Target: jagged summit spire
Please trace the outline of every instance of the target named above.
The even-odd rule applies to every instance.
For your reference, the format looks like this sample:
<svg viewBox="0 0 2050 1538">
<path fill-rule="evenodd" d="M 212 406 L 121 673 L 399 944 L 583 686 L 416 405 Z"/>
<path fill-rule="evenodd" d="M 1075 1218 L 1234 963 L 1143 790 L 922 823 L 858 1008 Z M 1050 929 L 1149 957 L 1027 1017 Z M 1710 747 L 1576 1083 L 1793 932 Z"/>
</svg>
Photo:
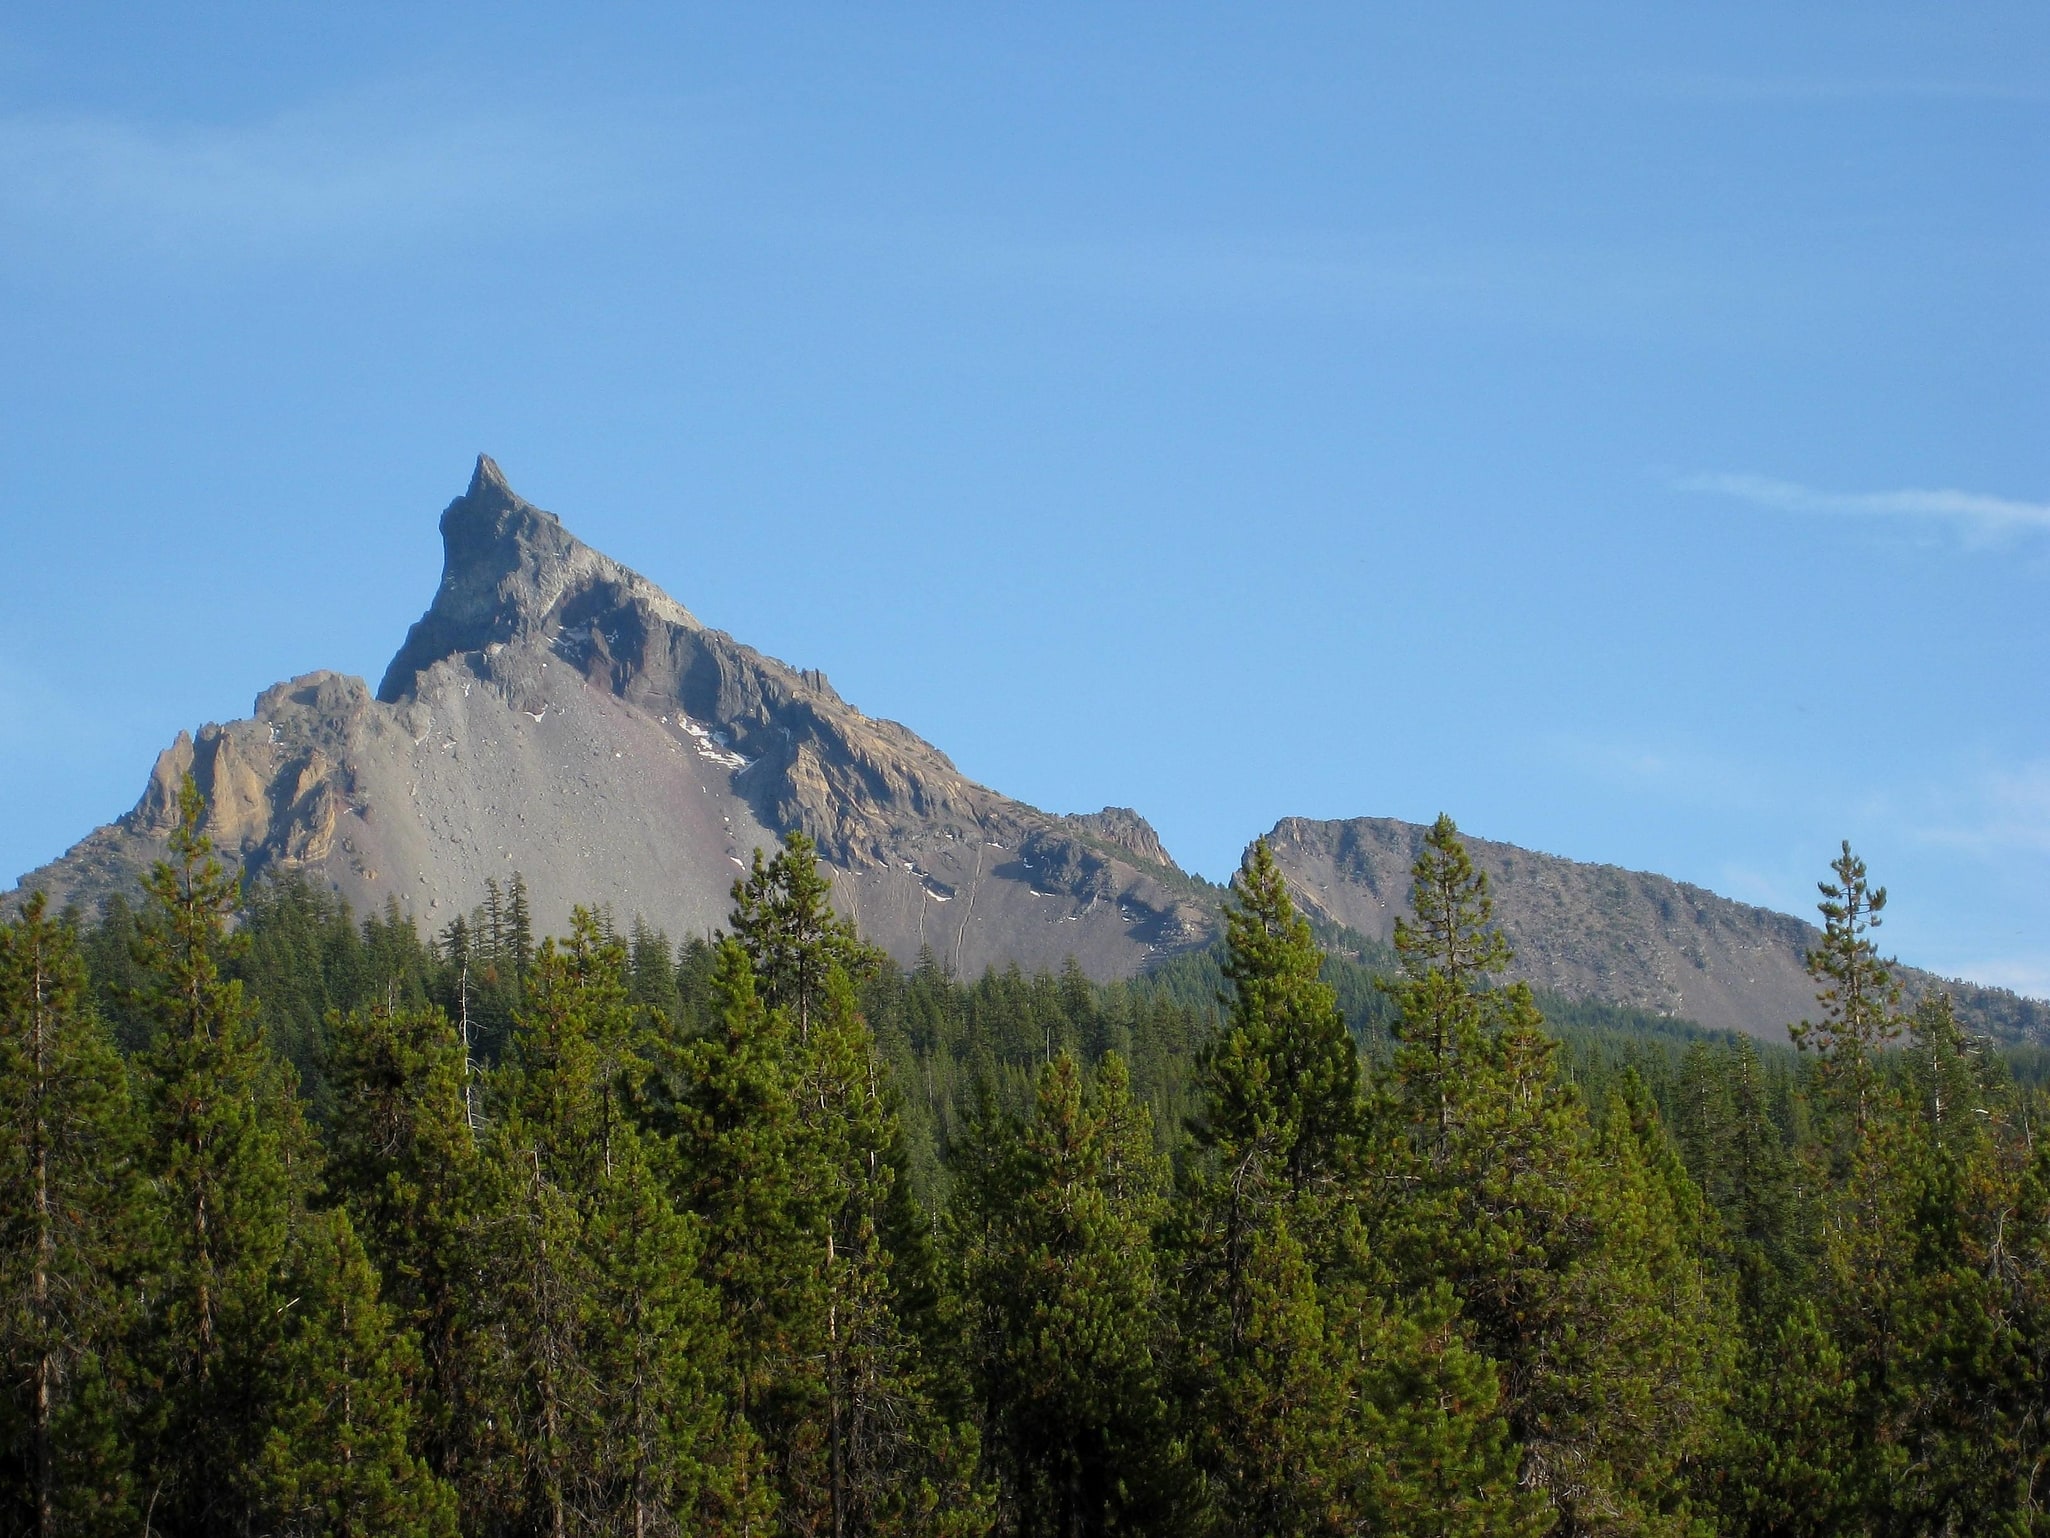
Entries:
<svg viewBox="0 0 2050 1538">
<path fill-rule="evenodd" d="M 448 505 L 439 520 L 445 554 L 441 583 L 427 612 L 414 624 L 380 684 L 377 697 L 389 703 L 411 694 L 417 675 L 445 657 L 545 631 L 556 609 L 572 589 L 607 581 L 669 622 L 695 626 L 696 621 L 652 584 L 574 538 L 555 515 L 533 505 L 513 491 L 495 459 L 480 452 L 466 492 Z"/>
<path fill-rule="evenodd" d="M 474 469 L 464 500 L 474 500 L 493 491 L 518 500 L 498 464 L 490 455 L 479 452 Z"/>
</svg>

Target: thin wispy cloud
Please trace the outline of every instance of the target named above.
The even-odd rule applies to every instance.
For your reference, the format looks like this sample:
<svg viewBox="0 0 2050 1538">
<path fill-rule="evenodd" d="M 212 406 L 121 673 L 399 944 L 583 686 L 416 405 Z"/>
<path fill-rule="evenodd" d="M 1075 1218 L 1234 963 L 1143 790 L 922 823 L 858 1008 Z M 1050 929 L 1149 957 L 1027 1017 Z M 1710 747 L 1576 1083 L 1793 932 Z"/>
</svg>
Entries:
<svg viewBox="0 0 2050 1538">
<path fill-rule="evenodd" d="M 280 247 L 347 248 L 412 238 L 492 218 L 521 220 L 578 211 L 620 189 L 626 174 L 618 138 L 603 121 L 544 111 L 454 106 L 423 87 L 389 86 L 291 109 L 260 121 L 231 124 L 168 123 L 111 115 L 39 113 L 0 117 L 0 240 L 17 251 L 87 240 L 180 254 L 258 253 Z"/>
<path fill-rule="evenodd" d="M 2050 759 L 1987 768 L 1949 795 L 1935 815 L 1923 818 L 1915 831 L 1923 841 L 1984 856 L 2008 857 L 2020 850 L 2033 855 L 2050 855 Z"/>
<path fill-rule="evenodd" d="M 1739 315 L 1785 296 L 1766 274 L 1730 271 L 1730 263 L 1654 243 L 1479 240 L 1435 228 L 1218 233 L 1156 229 L 1056 232 L 1002 223 L 938 218 L 815 225 L 849 248 L 868 250 L 923 279 L 1028 286 L 1154 309 L 1272 315 L 1313 315 L 1372 322 L 1443 323 L 1641 336 L 1714 317 L 1725 333 Z"/>
<path fill-rule="evenodd" d="M 1879 77 L 1695 75 L 1671 74 L 1641 77 L 1636 83 L 1640 93 L 1664 100 L 1710 103 L 1833 104 L 1944 102 L 2037 104 L 2050 101 L 2050 92 L 2039 84 L 1985 79 Z"/>
<path fill-rule="evenodd" d="M 1913 488 L 1873 492 L 1846 493 L 1820 490 L 1783 480 L 1752 474 L 1710 474 L 1684 478 L 1676 484 L 1681 491 L 1727 497 L 1769 509 L 1800 514 L 1920 521 L 1952 526 L 1976 543 L 1985 543 L 2022 533 L 2050 531 L 2050 504 L 1948 488 L 1927 489 Z"/>
</svg>

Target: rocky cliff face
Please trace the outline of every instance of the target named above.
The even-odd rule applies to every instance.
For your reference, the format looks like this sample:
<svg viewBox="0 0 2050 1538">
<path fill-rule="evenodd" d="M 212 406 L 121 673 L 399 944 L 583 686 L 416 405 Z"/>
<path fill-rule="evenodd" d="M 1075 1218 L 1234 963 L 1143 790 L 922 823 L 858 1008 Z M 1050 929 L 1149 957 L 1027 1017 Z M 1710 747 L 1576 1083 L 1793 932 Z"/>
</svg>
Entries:
<svg viewBox="0 0 2050 1538">
<path fill-rule="evenodd" d="M 489 458 L 480 458 L 468 489 L 441 516 L 446 559 L 440 587 L 372 695 L 362 680 L 321 671 L 263 691 L 250 718 L 183 734 L 161 754 L 136 807 L 21 883 L 88 907 L 134 882 L 163 853 L 181 777 L 189 771 L 209 800 L 209 833 L 248 876 L 300 869 L 330 883 L 359 908 L 395 902 L 428 932 L 472 908 L 489 878 L 525 875 L 540 925 L 560 930 L 572 903 L 611 903 L 622 922 L 638 913 L 677 936 L 723 924 L 732 881 L 752 855 L 794 827 L 814 837 L 833 873 L 836 905 L 905 962 L 924 949 L 964 974 L 1009 961 L 1054 968 L 1071 955 L 1095 977 L 1122 976 L 1215 936 L 1220 891 L 1178 869 L 1149 824 L 1131 809 L 1051 816 L 973 782 L 908 728 L 857 711 L 818 672 L 793 669 L 705 626 L 650 581 L 576 540 L 556 518 L 519 498 Z M 1776 1037 L 1813 1005 L 1800 957 L 1816 938 L 1810 925 L 1667 880 L 1472 840 L 1525 978 L 1557 991 Z M 1269 837 L 1308 911 L 1378 938 L 1389 937 L 1424 830 L 1391 820 L 1287 821 Z M 2050 1006 L 1965 986 L 1955 992 L 1974 1023 L 2005 1037 L 2050 1040 Z"/>
<path fill-rule="evenodd" d="M 246 872 L 309 870 L 360 906 L 394 899 L 428 930 L 475 904 L 488 877 L 524 874 L 541 924 L 560 928 L 573 902 L 607 902 L 680 934 L 721 924 L 733 879 L 752 854 L 793 827 L 811 834 L 834 871 L 836 903 L 903 961 L 925 948 L 964 972 L 1009 960 L 1056 967 L 1070 953 L 1097 975 L 1118 976 L 1210 936 L 1210 911 L 1135 813 L 1111 814 L 1107 826 L 1049 816 L 966 779 L 941 752 L 899 724 L 867 717 L 840 698 L 821 673 L 792 669 L 705 626 L 652 583 L 575 539 L 554 516 L 518 498 L 491 460 L 481 457 L 467 491 L 443 513 L 444 577 L 373 696 L 361 680 L 319 672 L 264 691 L 249 719 L 184 734 L 161 755 L 137 807 L 22 883 L 88 905 L 133 881 L 164 848 L 180 778 L 190 771 L 209 800 L 209 834 Z"/>
<path fill-rule="evenodd" d="M 1516 956 L 1511 975 L 1570 998 L 1622 1005 L 1783 1041 L 1787 1023 L 1815 1014 L 1815 985 L 1805 972 L 1804 955 L 1822 938 L 1813 926 L 1789 915 L 1737 902 L 1663 876 L 1573 861 L 1469 836 L 1464 840 L 1477 866 L 1488 874 L 1497 920 Z M 1307 912 L 1376 939 L 1391 940 L 1396 917 L 1409 915 L 1410 874 L 1427 830 L 1419 825 L 1372 817 L 1330 822 L 1289 818 L 1267 836 L 1298 900 Z M 1977 1027 L 2007 1039 L 2050 1039 L 2050 1008 L 2007 992 L 1946 981 L 1912 968 L 1900 969 L 1910 997 L 1941 986 Z"/>
</svg>

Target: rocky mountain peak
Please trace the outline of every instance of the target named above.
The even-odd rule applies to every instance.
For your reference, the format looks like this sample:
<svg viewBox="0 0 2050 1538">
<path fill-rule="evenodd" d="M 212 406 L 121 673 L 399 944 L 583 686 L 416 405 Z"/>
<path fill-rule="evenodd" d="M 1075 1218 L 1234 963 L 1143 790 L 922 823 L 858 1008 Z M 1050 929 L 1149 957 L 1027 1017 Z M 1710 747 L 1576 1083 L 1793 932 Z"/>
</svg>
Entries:
<svg viewBox="0 0 2050 1538">
<path fill-rule="evenodd" d="M 412 694 L 418 674 L 446 657 L 545 634 L 567 602 L 595 588 L 607 588 L 611 603 L 644 608 L 651 618 L 695 629 L 697 621 L 650 582 L 574 538 L 555 515 L 519 497 L 491 456 L 479 454 L 467 491 L 449 504 L 439 520 L 445 555 L 442 581 L 428 610 L 411 629 L 380 684 L 377 698 L 391 704 Z"/>
<path fill-rule="evenodd" d="M 493 490 L 514 501 L 520 501 L 512 491 L 502 471 L 494 459 L 487 454 L 479 453 L 465 498 L 473 500 Z"/>
<path fill-rule="evenodd" d="M 1098 812 L 1066 815 L 1060 819 L 1063 824 L 1136 859 L 1173 870 L 1181 869 L 1164 848 L 1157 833 L 1147 820 L 1132 808 L 1108 806 Z"/>
</svg>

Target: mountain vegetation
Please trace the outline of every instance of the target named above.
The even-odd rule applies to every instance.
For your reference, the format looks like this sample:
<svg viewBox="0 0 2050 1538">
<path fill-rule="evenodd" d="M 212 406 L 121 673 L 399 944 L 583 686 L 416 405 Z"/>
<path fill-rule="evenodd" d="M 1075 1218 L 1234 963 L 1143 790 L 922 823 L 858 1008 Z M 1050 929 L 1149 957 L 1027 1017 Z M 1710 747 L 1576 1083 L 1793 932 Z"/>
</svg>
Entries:
<svg viewBox="0 0 2050 1538">
<path fill-rule="evenodd" d="M 1487 877 L 1448 818 L 1420 842 L 1406 912 L 1387 943 L 1306 918 L 1264 840 L 1235 878 L 1220 943 L 1120 983 L 1012 967 L 962 979 L 933 948 L 900 967 L 836 912 L 814 846 L 798 833 L 742 869 L 724 927 L 681 940 L 596 905 L 542 938 L 518 875 L 425 938 L 395 904 L 362 916 L 302 875 L 238 886 L 212 851 L 192 780 L 144 893 L 89 914 L 29 898 L 0 941 L 0 1533 L 642 1535 L 1681 1535 L 2050 1534 L 2050 1150 L 2041 1059 L 1972 1037 L 1940 992 L 1907 999 L 1873 939 L 1885 899 L 1847 846 L 1823 887 L 1813 1009 L 1785 1047 L 1546 995 L 1515 981 Z"/>
</svg>

